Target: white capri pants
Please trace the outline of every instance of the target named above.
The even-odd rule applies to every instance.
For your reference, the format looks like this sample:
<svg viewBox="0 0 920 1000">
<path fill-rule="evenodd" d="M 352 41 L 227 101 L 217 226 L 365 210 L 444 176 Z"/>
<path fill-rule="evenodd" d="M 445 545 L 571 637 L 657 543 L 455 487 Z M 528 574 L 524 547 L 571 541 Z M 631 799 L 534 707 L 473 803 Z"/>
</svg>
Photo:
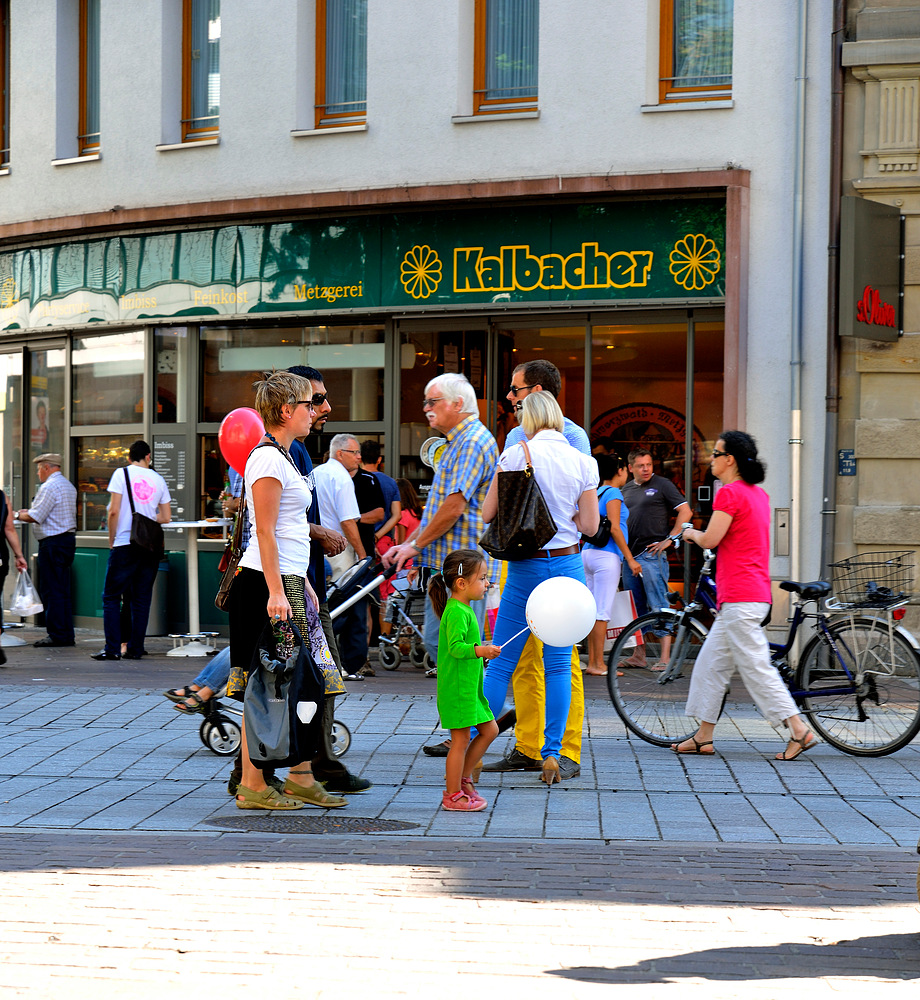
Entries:
<svg viewBox="0 0 920 1000">
<path fill-rule="evenodd" d="M 723 604 L 693 668 L 685 715 L 710 723 L 717 723 L 723 699 L 736 668 L 746 688 L 764 718 L 773 726 L 800 712 L 771 661 L 769 647 L 764 630 L 760 624 L 768 612 L 769 604 L 764 602 L 735 602 Z"/>
<path fill-rule="evenodd" d="M 586 584 L 594 597 L 597 607 L 596 620 L 609 621 L 615 596 L 619 586 L 621 570 L 621 558 L 618 554 L 586 544 L 582 551 L 582 558 L 585 572 Z"/>
</svg>

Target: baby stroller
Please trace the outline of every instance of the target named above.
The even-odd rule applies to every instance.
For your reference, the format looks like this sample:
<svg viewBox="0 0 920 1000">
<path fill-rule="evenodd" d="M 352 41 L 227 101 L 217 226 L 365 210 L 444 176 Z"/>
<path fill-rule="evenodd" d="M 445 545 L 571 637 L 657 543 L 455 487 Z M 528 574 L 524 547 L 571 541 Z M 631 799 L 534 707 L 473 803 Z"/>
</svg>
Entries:
<svg viewBox="0 0 920 1000">
<path fill-rule="evenodd" d="M 242 706 L 233 707 L 220 701 L 227 691 L 226 686 L 204 705 L 202 721 L 199 728 L 199 736 L 204 746 L 219 756 L 234 756 L 239 749 L 241 742 L 241 727 L 239 721 L 243 716 Z M 337 720 L 333 720 L 331 735 L 333 755 L 337 758 L 345 754 L 350 746 L 352 737 L 349 728 Z"/>
<path fill-rule="evenodd" d="M 379 663 L 387 670 L 397 670 L 404 654 L 414 666 L 430 670 L 435 666 L 424 646 L 421 628 L 424 620 L 426 595 L 420 584 L 421 574 L 416 575 L 415 582 L 410 585 L 407 570 L 398 573 L 393 581 L 394 590 L 387 602 L 384 620 L 393 627 L 389 635 L 381 634 L 379 638 Z"/>
</svg>

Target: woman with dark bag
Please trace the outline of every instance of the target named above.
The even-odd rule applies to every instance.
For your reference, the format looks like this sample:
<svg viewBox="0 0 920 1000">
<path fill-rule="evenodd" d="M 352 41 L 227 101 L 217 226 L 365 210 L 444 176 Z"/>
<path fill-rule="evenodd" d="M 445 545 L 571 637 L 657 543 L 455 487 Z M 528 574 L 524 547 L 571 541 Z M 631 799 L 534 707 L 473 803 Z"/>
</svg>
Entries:
<svg viewBox="0 0 920 1000">
<path fill-rule="evenodd" d="M 231 671 L 226 694 L 242 701 L 255 653 L 266 624 L 293 620 L 320 668 L 334 666 L 319 623 L 317 598 L 307 578 L 310 555 L 310 530 L 306 515 L 312 495 L 309 477 L 302 476 L 287 453 L 291 442 L 309 432 L 313 418 L 312 389 L 310 381 L 285 371 L 275 371 L 255 383 L 255 405 L 267 430 L 262 443 L 248 456 L 244 476 L 251 537 L 230 590 L 228 606 L 230 630 Z M 239 809 L 300 809 L 305 803 L 325 808 L 343 807 L 347 800 L 327 792 L 313 777 L 310 760 L 292 767 L 281 791 L 266 781 L 262 770 L 250 761 L 245 723 L 242 740 L 242 779 L 235 798 Z"/>
<path fill-rule="evenodd" d="M 713 735 L 729 685 L 736 668 L 762 715 L 775 727 L 782 721 L 791 734 L 784 752 L 775 754 L 778 760 L 793 760 L 819 743 L 805 723 L 771 659 L 768 642 L 762 624 L 772 601 L 769 562 L 770 499 L 758 484 L 766 478 L 753 438 L 741 431 L 723 431 L 712 453 L 711 470 L 721 483 L 713 502 L 713 514 L 705 531 L 687 527 L 682 536 L 703 548 L 718 548 L 716 578 L 719 612 L 699 654 L 691 678 L 686 714 L 700 721 L 696 734 L 670 748 L 678 754 L 714 755 Z"/>
<path fill-rule="evenodd" d="M 579 533 L 594 534 L 598 531 L 599 519 L 597 496 L 598 471 L 596 460 L 574 449 L 563 436 L 563 415 L 555 398 L 547 391 L 532 392 L 523 400 L 520 423 L 528 440 L 527 449 L 522 442 L 512 446 L 499 457 L 499 466 L 483 505 L 483 520 L 490 523 L 498 514 L 498 477 L 505 471 L 524 470 L 529 450 L 533 474 L 558 531 L 532 558 L 508 563 L 507 577 L 500 602 L 492 640 L 502 652 L 490 665 L 485 675 L 484 690 L 495 718 L 500 716 L 510 681 L 528 636 L 515 634 L 526 628 L 525 610 L 528 597 L 538 584 L 550 578 L 563 576 L 585 581 L 579 546 Z M 549 785 L 559 780 L 558 758 L 571 700 L 571 648 L 543 645 L 543 657 L 546 686 L 546 701 L 542 772 L 541 779 Z"/>
</svg>

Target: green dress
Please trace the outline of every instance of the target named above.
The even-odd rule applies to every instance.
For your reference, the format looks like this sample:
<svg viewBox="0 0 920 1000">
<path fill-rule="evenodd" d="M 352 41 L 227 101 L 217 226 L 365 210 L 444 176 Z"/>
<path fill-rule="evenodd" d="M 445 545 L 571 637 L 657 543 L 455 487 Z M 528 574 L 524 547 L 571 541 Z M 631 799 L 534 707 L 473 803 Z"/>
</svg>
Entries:
<svg viewBox="0 0 920 1000">
<path fill-rule="evenodd" d="M 494 719 L 483 691 L 483 660 L 474 655 L 474 646 L 481 644 L 478 623 L 472 610 L 464 603 L 452 598 L 447 601 L 440 623 L 437 669 L 437 704 L 442 726 L 448 729 L 463 729 Z"/>
</svg>

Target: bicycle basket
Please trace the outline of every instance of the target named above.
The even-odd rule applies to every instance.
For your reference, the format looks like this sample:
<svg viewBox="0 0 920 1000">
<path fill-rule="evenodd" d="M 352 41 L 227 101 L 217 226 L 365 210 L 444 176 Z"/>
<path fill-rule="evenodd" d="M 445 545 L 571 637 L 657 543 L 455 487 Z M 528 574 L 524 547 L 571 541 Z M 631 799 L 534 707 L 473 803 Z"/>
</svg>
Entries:
<svg viewBox="0 0 920 1000">
<path fill-rule="evenodd" d="M 875 608 L 888 606 L 911 596 L 911 588 L 913 577 L 913 551 L 884 551 L 862 553 L 832 564 L 833 574 L 833 592 L 836 600 L 852 607 Z"/>
</svg>

